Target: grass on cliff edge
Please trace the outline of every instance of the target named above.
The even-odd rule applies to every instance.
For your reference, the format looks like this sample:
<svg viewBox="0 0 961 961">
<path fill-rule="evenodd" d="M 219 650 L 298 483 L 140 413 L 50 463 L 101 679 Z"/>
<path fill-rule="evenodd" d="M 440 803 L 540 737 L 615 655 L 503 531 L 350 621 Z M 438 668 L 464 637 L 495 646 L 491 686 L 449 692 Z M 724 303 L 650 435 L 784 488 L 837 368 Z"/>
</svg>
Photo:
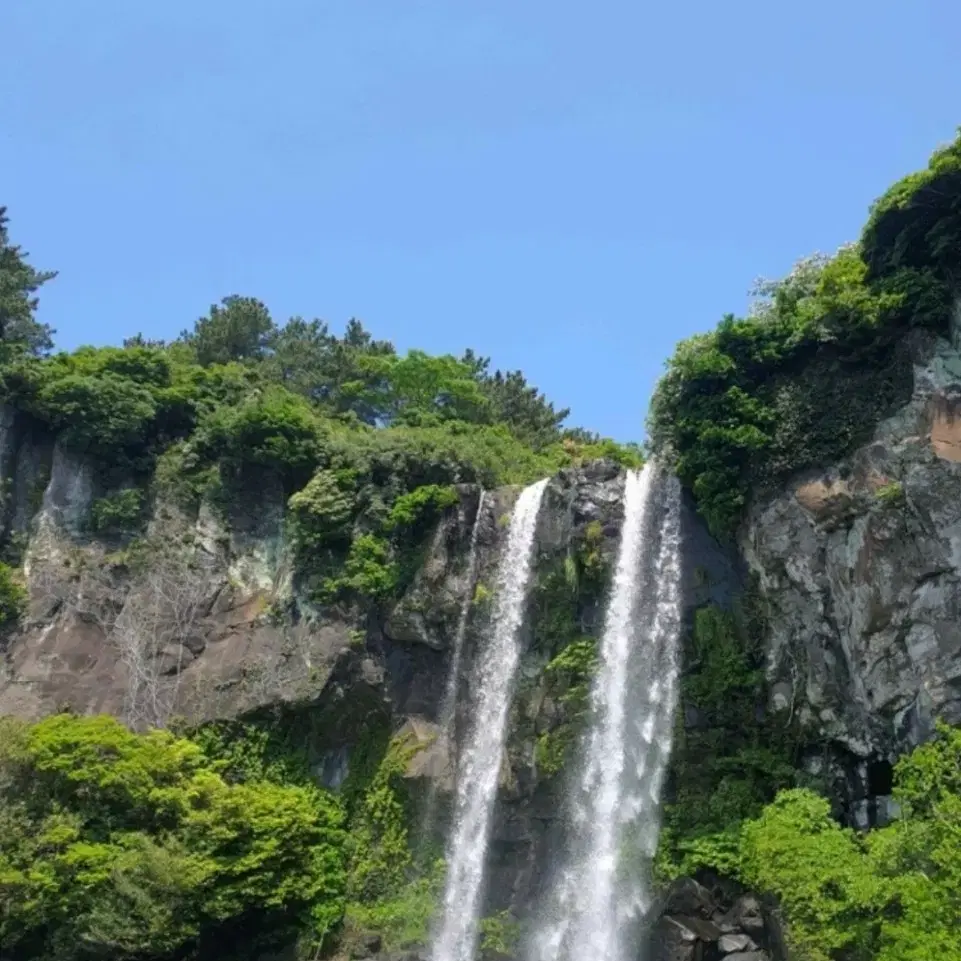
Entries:
<svg viewBox="0 0 961 961">
<path fill-rule="evenodd" d="M 752 495 L 770 489 L 794 471 L 835 461 L 869 438 L 877 421 L 908 401 L 912 387 L 911 368 L 902 344 L 906 333 L 919 328 L 945 333 L 961 273 L 961 134 L 954 142 L 935 153 L 927 169 L 902 179 L 874 204 L 859 242 L 830 257 L 818 255 L 800 261 L 784 280 L 755 287 L 756 301 L 748 317 L 725 316 L 715 330 L 679 343 L 653 396 L 648 424 L 651 448 L 669 459 L 714 533 L 725 538 L 732 535 Z"/>
</svg>

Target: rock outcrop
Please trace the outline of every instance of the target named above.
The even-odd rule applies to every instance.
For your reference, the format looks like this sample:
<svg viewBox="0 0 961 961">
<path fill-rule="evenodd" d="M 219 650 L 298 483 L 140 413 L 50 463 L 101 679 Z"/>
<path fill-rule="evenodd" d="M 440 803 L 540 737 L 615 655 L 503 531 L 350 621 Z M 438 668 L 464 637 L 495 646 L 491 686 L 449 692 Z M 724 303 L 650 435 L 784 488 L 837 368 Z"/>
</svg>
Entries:
<svg viewBox="0 0 961 961">
<path fill-rule="evenodd" d="M 771 906 L 763 903 L 755 896 L 720 880 L 710 888 L 690 878 L 683 878 L 671 885 L 658 908 L 659 919 L 653 931 L 651 961 L 780 961 L 786 957 L 783 936 L 779 919 Z"/>
<path fill-rule="evenodd" d="M 790 486 L 751 508 L 739 541 L 748 567 L 757 575 L 769 608 L 768 658 L 773 709 L 792 713 L 827 739 L 832 748 L 827 771 L 823 754 L 808 761 L 813 773 L 831 775 L 849 821 L 862 827 L 888 818 L 891 762 L 929 736 L 937 719 L 961 723 L 961 549 L 961 354 L 948 340 L 929 338 L 914 342 L 914 392 L 909 404 L 878 426 L 874 439 L 842 462 L 797 478 Z"/>
</svg>

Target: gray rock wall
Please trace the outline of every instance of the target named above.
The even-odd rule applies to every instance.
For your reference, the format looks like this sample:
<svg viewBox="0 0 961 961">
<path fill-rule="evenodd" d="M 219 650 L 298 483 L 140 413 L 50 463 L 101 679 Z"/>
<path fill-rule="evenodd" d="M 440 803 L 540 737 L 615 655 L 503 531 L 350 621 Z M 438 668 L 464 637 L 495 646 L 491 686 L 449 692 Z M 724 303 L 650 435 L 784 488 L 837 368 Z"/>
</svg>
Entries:
<svg viewBox="0 0 961 961">
<path fill-rule="evenodd" d="M 824 763 L 842 768 L 833 772 L 851 820 L 862 827 L 885 816 L 885 796 L 876 794 L 890 778 L 889 763 L 928 737 L 937 718 L 961 723 L 961 355 L 949 341 L 929 339 L 915 344 L 914 393 L 908 405 L 877 428 L 874 439 L 842 462 L 799 477 L 777 495 L 751 508 L 739 542 L 747 566 L 758 576 L 769 605 L 768 665 L 774 710 L 793 713 L 825 737 L 833 760 L 810 758 L 812 773 L 824 773 Z"/>
</svg>

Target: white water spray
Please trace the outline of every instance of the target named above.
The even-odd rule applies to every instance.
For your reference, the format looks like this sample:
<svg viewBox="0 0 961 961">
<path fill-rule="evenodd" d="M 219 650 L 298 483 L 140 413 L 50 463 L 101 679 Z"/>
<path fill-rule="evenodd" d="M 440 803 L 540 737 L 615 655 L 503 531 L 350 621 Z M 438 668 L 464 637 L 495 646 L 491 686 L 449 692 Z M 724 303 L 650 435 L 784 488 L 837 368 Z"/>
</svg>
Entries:
<svg viewBox="0 0 961 961">
<path fill-rule="evenodd" d="M 640 472 L 629 472 L 626 479 L 623 524 L 615 573 L 600 646 L 600 665 L 592 683 L 590 723 L 583 739 L 580 780 L 572 787 L 569 855 L 557 874 L 544 921 L 536 931 L 530 950 L 533 961 L 625 961 L 632 953 L 637 923 L 650 907 L 647 871 L 657 842 L 659 798 L 670 750 L 671 721 L 675 704 L 676 672 L 675 650 L 680 620 L 679 489 L 676 479 L 660 475 L 650 463 Z"/>
<path fill-rule="evenodd" d="M 432 961 L 471 961 L 476 947 L 487 844 L 501 766 L 513 680 L 519 660 L 518 633 L 523 621 L 538 511 L 547 480 L 542 480 L 522 491 L 513 510 L 506 544 L 498 569 L 491 637 L 478 666 L 476 703 L 473 712 L 473 721 L 459 765 L 455 817 L 448 853 L 448 868 L 442 915 L 432 950 Z"/>
<path fill-rule="evenodd" d="M 440 706 L 438 718 L 440 730 L 439 738 L 448 757 L 453 758 L 454 727 L 461 663 L 463 659 L 463 649 L 477 576 L 477 553 L 478 535 L 487 491 L 481 490 L 471 533 L 466 571 L 464 592 L 461 603 L 444 693 Z M 438 782 L 431 778 L 429 792 L 425 802 L 423 820 L 421 826 L 421 837 L 429 841 L 433 831 L 436 812 Z"/>
<path fill-rule="evenodd" d="M 470 541 L 464 594 L 461 604 L 444 696 L 440 708 L 440 720 L 443 737 L 450 739 L 456 706 L 457 692 L 466 630 L 472 602 L 477 572 L 477 540 L 486 494 L 482 489 L 480 493 Z"/>
</svg>

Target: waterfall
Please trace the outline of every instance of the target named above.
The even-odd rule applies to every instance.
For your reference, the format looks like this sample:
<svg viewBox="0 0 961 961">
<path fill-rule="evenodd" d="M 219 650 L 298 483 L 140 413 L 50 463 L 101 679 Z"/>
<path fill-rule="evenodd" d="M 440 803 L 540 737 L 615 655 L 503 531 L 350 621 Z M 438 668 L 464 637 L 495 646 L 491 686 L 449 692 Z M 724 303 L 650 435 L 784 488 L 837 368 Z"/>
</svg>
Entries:
<svg viewBox="0 0 961 961">
<path fill-rule="evenodd" d="M 491 635 L 477 668 L 477 696 L 473 711 L 473 721 L 459 764 L 455 815 L 448 853 L 448 867 L 442 914 L 432 949 L 432 961 L 471 961 L 476 945 L 487 844 L 502 760 L 513 679 L 519 660 L 518 634 L 523 621 L 538 511 L 547 479 L 523 489 L 513 510 L 506 543 L 498 568 Z"/>
<path fill-rule="evenodd" d="M 676 699 L 676 643 L 680 623 L 679 484 L 649 463 L 641 472 L 628 472 L 625 485 L 624 516 L 614 578 L 600 645 L 600 664 L 592 683 L 589 722 L 582 741 L 579 775 L 570 792 L 570 841 L 565 861 L 558 870 L 543 920 L 534 933 L 530 954 L 535 961 L 625 961 L 633 955 L 637 923 L 650 908 L 647 872 L 657 843 L 659 798 L 670 750 L 672 718 Z"/>
<path fill-rule="evenodd" d="M 440 719 L 443 737 L 449 741 L 454 719 L 459 678 L 467 625 L 472 603 L 477 573 L 477 545 L 478 535 L 486 494 L 483 489 L 480 493 L 470 540 L 466 576 L 465 589 L 461 604 L 444 696 L 440 708 Z"/>
<path fill-rule="evenodd" d="M 463 649 L 477 575 L 477 546 L 479 529 L 487 491 L 481 490 L 471 533 L 465 577 L 464 593 L 462 598 L 445 688 L 438 715 L 440 731 L 439 737 L 448 757 L 453 756 L 453 731 L 461 663 L 463 656 Z M 437 801 L 437 780 L 432 778 L 424 807 L 424 813 L 421 828 L 421 838 L 429 844 L 433 832 Z"/>
</svg>

